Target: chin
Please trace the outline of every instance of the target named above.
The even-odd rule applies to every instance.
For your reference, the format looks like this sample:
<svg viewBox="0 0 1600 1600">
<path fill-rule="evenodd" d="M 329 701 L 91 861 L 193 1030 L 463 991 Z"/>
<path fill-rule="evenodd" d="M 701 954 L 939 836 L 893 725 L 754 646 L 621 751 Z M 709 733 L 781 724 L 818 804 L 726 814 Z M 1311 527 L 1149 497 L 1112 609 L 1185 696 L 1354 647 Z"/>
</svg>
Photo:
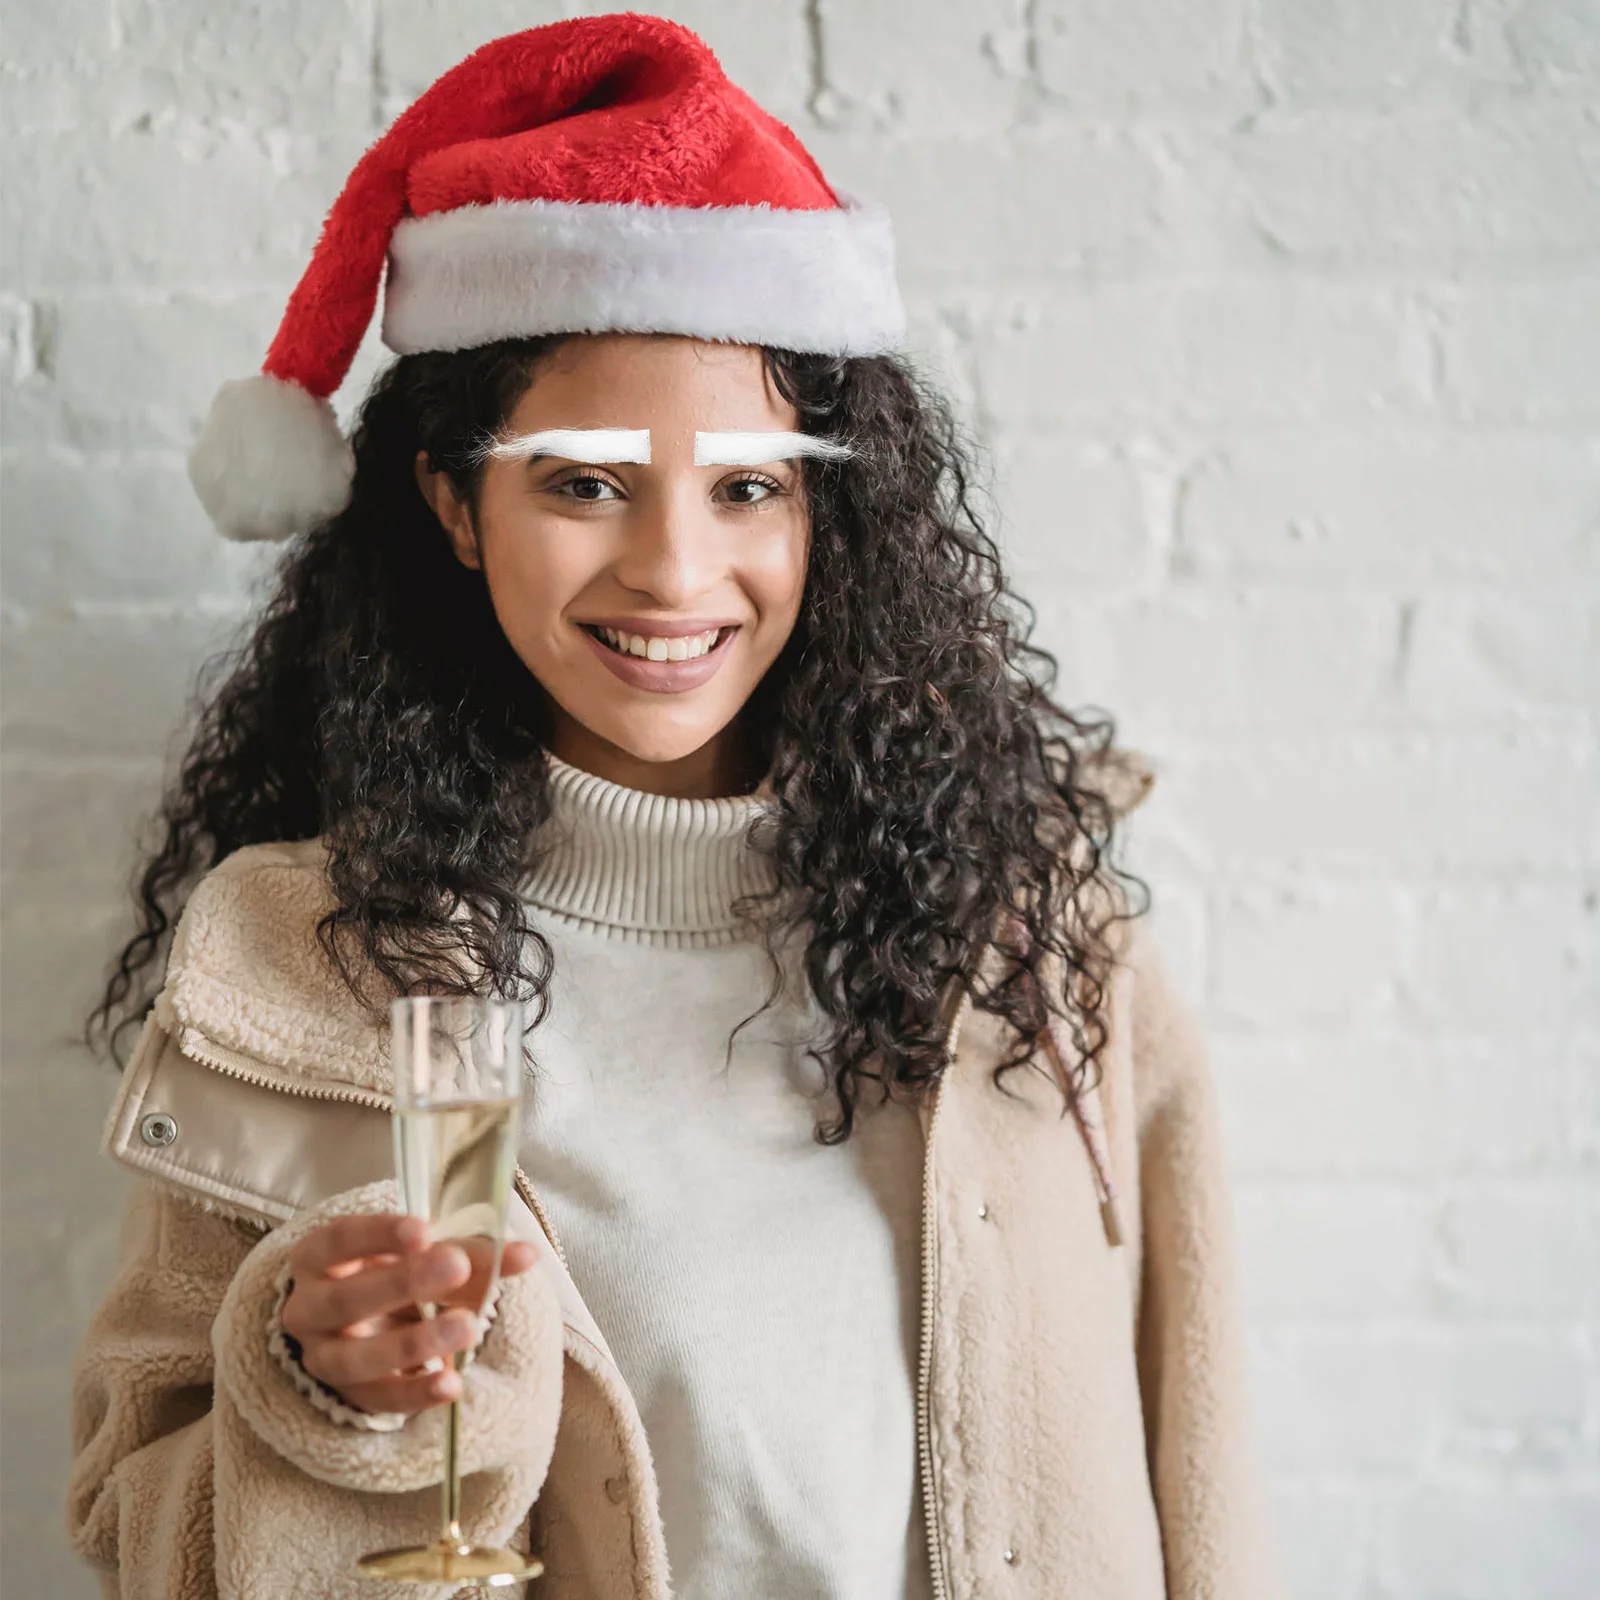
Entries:
<svg viewBox="0 0 1600 1600">
<path fill-rule="evenodd" d="M 643 727 L 629 722 L 620 724 L 582 719 L 591 730 L 634 759 L 655 764 L 666 764 L 686 758 L 702 748 L 721 733 L 727 722 L 710 719 L 694 725 L 672 726 L 664 718 L 656 717 Z"/>
</svg>

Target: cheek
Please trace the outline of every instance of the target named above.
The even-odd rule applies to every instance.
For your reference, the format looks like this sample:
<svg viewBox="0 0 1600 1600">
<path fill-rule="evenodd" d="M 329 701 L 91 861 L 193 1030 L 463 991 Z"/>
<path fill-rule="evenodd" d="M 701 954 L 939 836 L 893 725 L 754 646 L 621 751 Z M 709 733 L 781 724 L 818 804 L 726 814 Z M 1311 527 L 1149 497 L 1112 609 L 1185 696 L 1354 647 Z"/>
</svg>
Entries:
<svg viewBox="0 0 1600 1600">
<path fill-rule="evenodd" d="M 583 542 L 538 526 L 535 519 L 524 519 L 523 525 L 486 530 L 483 540 L 483 566 L 493 605 L 504 630 L 515 646 L 535 649 L 558 630 L 562 611 L 592 579 L 596 570 L 594 561 L 586 556 Z"/>
<path fill-rule="evenodd" d="M 791 622 L 798 611 L 805 586 L 809 546 L 809 527 L 801 524 L 762 544 L 743 564 L 742 582 L 763 615 L 782 622 Z"/>
</svg>

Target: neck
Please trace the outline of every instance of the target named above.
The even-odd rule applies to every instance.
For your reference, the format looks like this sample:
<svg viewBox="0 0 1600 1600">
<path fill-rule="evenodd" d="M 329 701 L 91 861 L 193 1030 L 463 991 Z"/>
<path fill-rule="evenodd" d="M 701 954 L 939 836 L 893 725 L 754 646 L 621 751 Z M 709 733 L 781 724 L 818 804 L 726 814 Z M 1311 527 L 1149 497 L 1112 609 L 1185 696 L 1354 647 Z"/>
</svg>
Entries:
<svg viewBox="0 0 1600 1600">
<path fill-rule="evenodd" d="M 705 744 L 685 756 L 664 760 L 652 760 L 639 756 L 595 734 L 565 712 L 557 710 L 555 731 L 549 747 L 554 755 L 571 766 L 626 788 L 649 794 L 682 799 L 711 799 L 744 795 L 751 791 L 752 782 L 735 724 L 731 724 Z"/>
<path fill-rule="evenodd" d="M 552 752 L 549 756 L 549 820 L 539 831 L 537 852 L 524 884 L 525 897 L 534 906 L 606 938 L 673 946 L 718 946 L 752 937 L 756 927 L 740 914 L 742 897 L 767 894 L 778 885 L 767 828 L 773 803 L 769 788 L 734 797 L 676 797 L 632 789 L 574 766 Z"/>
</svg>

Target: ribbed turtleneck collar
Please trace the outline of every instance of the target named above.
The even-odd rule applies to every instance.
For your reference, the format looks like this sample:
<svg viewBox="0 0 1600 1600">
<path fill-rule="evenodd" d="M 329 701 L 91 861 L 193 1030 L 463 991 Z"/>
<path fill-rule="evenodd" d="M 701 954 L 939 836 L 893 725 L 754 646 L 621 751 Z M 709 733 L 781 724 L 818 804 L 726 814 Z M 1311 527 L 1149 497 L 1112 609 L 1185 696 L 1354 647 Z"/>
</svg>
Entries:
<svg viewBox="0 0 1600 1600">
<path fill-rule="evenodd" d="M 691 947 L 724 944 L 746 935 L 731 909 L 737 896 L 769 891 L 776 884 L 776 870 L 766 850 L 746 839 L 752 824 L 769 812 L 772 797 L 766 788 L 746 796 L 703 799 L 668 797 L 631 789 L 579 769 L 549 755 L 550 822 L 538 834 L 539 859 L 524 885 L 524 897 L 536 908 L 629 941 Z"/>
</svg>

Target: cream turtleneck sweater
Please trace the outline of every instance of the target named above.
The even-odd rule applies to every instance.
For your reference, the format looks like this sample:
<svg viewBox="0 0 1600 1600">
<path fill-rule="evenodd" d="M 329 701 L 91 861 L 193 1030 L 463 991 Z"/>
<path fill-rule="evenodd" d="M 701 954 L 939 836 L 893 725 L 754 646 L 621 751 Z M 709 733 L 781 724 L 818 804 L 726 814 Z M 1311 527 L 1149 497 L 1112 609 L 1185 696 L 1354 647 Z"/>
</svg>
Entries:
<svg viewBox="0 0 1600 1600">
<path fill-rule="evenodd" d="M 868 1102 L 846 1144 L 824 1148 L 811 1137 L 819 1109 L 831 1109 L 821 1070 L 802 1050 L 822 1033 L 802 977 L 792 975 L 780 1002 L 741 1032 L 725 1070 L 728 1033 L 766 997 L 772 972 L 760 938 L 738 928 L 733 898 L 775 882 L 771 859 L 745 836 L 766 798 L 674 799 L 627 789 L 552 758 L 552 818 L 540 842 L 549 848 L 525 887 L 533 922 L 555 948 L 550 1013 L 531 1038 L 537 1066 L 527 1094 L 520 1157 L 549 1211 L 577 1286 L 602 1329 L 639 1404 L 657 1474 L 675 1597 L 685 1600 L 927 1600 L 929 1586 L 916 1474 L 914 1393 L 918 1332 L 921 1133 L 912 1107 Z"/>
</svg>

